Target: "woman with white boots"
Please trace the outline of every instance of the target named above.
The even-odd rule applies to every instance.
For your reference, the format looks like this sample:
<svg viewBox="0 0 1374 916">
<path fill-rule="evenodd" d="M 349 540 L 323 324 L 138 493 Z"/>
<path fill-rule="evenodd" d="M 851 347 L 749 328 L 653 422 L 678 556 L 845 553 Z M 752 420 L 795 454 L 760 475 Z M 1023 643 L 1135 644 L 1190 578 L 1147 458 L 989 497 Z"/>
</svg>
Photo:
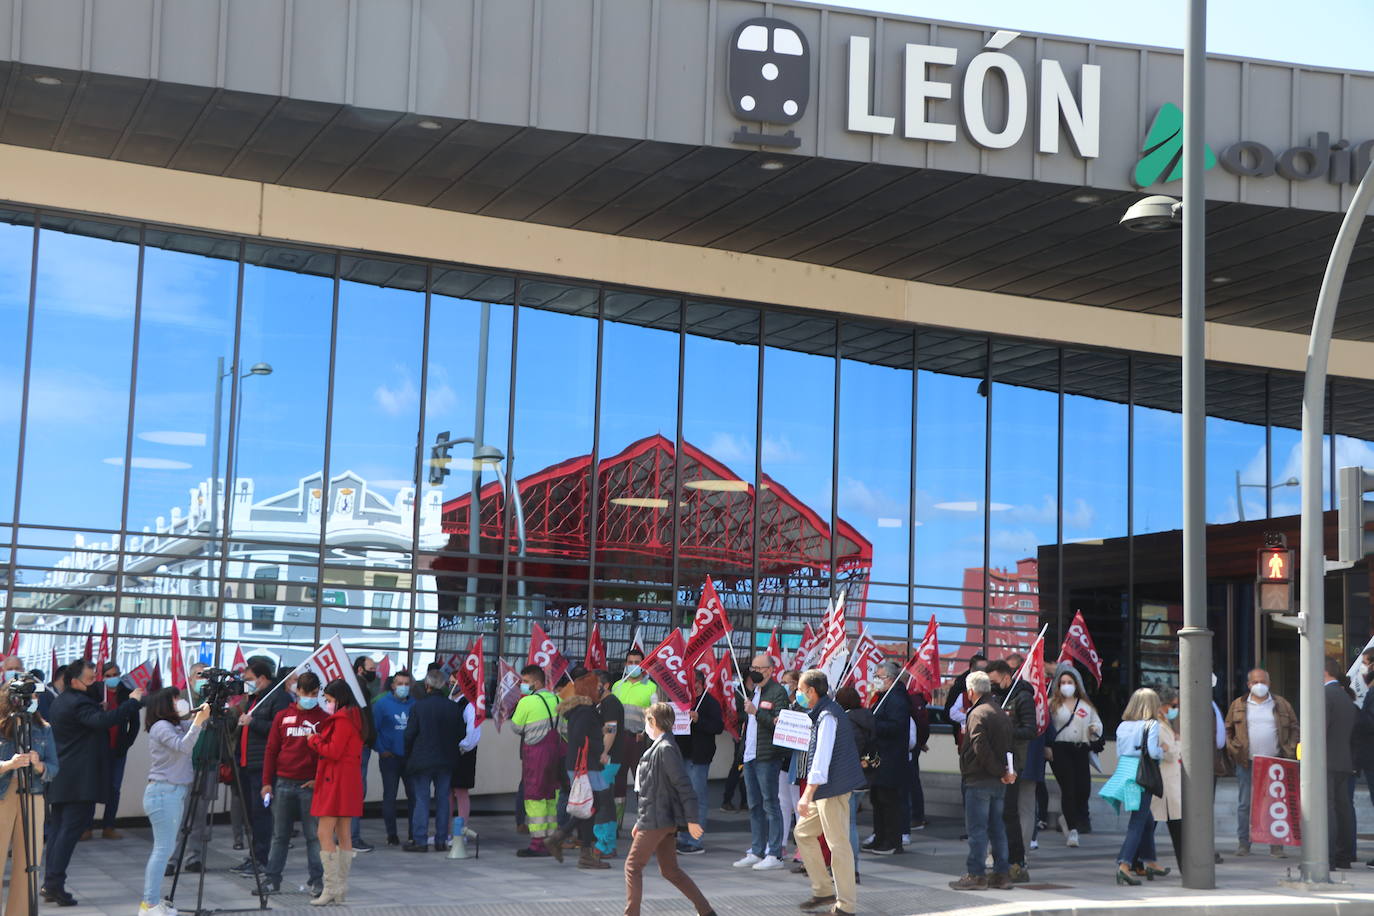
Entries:
<svg viewBox="0 0 1374 916">
<path fill-rule="evenodd" d="M 351 818 L 361 816 L 363 803 L 361 760 L 363 747 L 373 740 L 372 716 L 363 714 L 348 684 L 342 679 L 335 679 L 324 688 L 321 707 L 329 716 L 308 740 L 311 747 L 319 754 L 311 814 L 317 818 L 324 882 L 323 893 L 309 901 L 313 906 L 345 902 L 353 854 L 351 838 Z"/>
</svg>

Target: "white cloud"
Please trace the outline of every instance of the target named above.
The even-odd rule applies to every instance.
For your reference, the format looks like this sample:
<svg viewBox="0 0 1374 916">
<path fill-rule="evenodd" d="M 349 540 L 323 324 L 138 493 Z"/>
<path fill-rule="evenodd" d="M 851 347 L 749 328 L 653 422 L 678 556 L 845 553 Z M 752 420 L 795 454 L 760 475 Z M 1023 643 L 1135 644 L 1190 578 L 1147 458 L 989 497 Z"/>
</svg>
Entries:
<svg viewBox="0 0 1374 916">
<path fill-rule="evenodd" d="M 762 449 L 762 460 L 765 466 L 772 466 L 785 463 L 796 463 L 805 460 L 805 456 L 794 448 L 789 438 L 785 436 L 779 437 L 765 436 Z M 826 443 L 827 450 L 830 443 Z"/>
<path fill-rule="evenodd" d="M 864 518 L 877 518 L 879 527 L 899 527 L 907 514 L 907 506 L 880 489 L 871 488 L 862 481 L 849 477 L 841 477 L 839 489 L 840 515 L 852 515 Z M 896 521 L 895 525 L 884 523 L 890 521 Z"/>
<path fill-rule="evenodd" d="M 155 470 L 182 470 L 192 468 L 191 463 L 169 459 L 135 456 L 130 463 L 133 468 Z M 103 463 L 120 467 L 124 466 L 124 460 L 121 456 L 102 459 Z"/>
<path fill-rule="evenodd" d="M 740 438 L 732 434 L 724 432 L 716 432 L 711 437 L 704 449 L 707 454 L 726 464 L 743 466 L 747 462 L 752 464 L 753 454 L 753 449 Z M 749 479 L 754 475 L 750 467 Z"/>
<path fill-rule="evenodd" d="M 206 436 L 202 433 L 177 431 L 150 431 L 136 434 L 138 438 L 152 443 L 175 446 L 202 447 L 206 445 Z"/>
<path fill-rule="evenodd" d="M 419 395 L 410 375 L 404 368 L 397 366 L 397 379 L 396 385 L 381 384 L 374 390 L 374 398 L 383 411 L 393 417 L 415 412 L 418 408 Z"/>
</svg>

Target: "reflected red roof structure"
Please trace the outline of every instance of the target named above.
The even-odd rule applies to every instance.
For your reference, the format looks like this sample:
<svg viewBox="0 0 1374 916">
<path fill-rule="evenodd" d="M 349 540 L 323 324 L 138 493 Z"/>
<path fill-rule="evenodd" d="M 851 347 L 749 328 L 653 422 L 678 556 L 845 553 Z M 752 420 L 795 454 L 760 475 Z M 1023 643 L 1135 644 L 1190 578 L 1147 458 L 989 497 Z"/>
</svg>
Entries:
<svg viewBox="0 0 1374 916">
<path fill-rule="evenodd" d="M 681 530 L 680 567 L 702 571 L 727 584 L 752 577 L 755 486 L 735 475 L 726 465 L 690 443 L 683 442 L 681 460 L 682 488 L 674 485 L 677 456 L 673 441 L 656 434 L 632 443 L 616 455 L 602 458 L 597 474 L 596 566 L 598 580 L 663 583 L 672 562 L 674 499 L 679 500 Z M 830 569 L 832 540 L 835 548 L 835 577 L 847 580 L 850 606 L 861 614 L 873 557 L 873 545 L 852 526 L 840 519 L 833 535 L 828 521 L 765 473 L 757 503 L 759 515 L 758 563 L 760 579 L 824 579 Z M 526 525 L 526 577 L 586 581 L 591 525 L 592 456 L 582 454 L 518 480 Z M 507 536 L 504 491 L 493 481 L 480 490 L 481 576 L 498 575 L 502 540 L 511 556 L 519 551 L 513 518 Z M 471 514 L 470 492 L 444 503 L 441 527 L 449 534 L 448 551 L 466 554 Z M 438 556 L 432 564 L 435 570 L 468 571 L 466 557 Z M 557 591 L 541 584 L 540 591 L 552 596 Z"/>
</svg>

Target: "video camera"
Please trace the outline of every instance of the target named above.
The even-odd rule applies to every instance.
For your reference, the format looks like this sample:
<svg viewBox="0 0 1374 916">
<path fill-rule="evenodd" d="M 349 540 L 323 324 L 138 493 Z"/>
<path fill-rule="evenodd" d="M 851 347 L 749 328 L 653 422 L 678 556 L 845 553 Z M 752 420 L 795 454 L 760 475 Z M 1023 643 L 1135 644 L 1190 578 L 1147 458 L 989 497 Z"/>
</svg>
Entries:
<svg viewBox="0 0 1374 916">
<path fill-rule="evenodd" d="M 245 694 L 244 683 L 241 677 L 233 671 L 216 668 L 206 668 L 199 673 L 206 681 L 201 697 L 210 710 L 212 716 L 220 716 L 227 713 L 230 698 Z"/>
</svg>

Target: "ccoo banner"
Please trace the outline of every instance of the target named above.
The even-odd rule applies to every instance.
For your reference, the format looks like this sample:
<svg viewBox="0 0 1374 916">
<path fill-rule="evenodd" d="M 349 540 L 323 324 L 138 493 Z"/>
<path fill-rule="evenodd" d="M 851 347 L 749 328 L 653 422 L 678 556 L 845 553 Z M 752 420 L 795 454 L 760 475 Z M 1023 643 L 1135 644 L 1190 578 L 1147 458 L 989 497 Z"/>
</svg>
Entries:
<svg viewBox="0 0 1374 916">
<path fill-rule="evenodd" d="M 1301 831 L 1299 789 L 1299 763 L 1295 760 L 1257 756 L 1252 761 L 1252 789 L 1250 834 L 1253 842 L 1261 844 L 1301 846 Z"/>
</svg>

